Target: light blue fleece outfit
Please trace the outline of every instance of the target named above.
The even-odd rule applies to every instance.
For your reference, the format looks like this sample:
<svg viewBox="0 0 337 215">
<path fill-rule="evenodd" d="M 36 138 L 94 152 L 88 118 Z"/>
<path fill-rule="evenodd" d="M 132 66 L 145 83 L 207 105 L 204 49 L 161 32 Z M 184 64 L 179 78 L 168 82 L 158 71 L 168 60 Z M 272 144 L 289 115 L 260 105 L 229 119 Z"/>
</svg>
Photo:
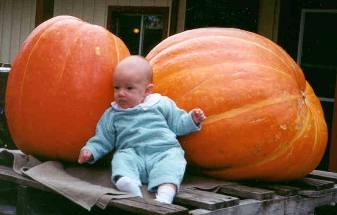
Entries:
<svg viewBox="0 0 337 215">
<path fill-rule="evenodd" d="M 92 164 L 110 151 L 114 150 L 112 162 L 112 180 L 117 176 L 126 176 L 135 180 L 139 183 L 148 183 L 148 189 L 152 191 L 161 184 L 166 183 L 170 183 L 174 184 L 179 188 L 185 171 L 186 163 L 184 156 L 184 152 L 179 143 L 176 137 L 196 131 L 201 129 L 193 121 L 190 113 L 178 108 L 172 100 L 159 94 L 149 94 L 143 103 L 133 108 L 123 109 L 119 108 L 116 103 L 112 103 L 112 107 L 108 108 L 104 113 L 97 125 L 95 136 L 89 139 L 84 148 L 90 150 L 93 156 Z"/>
</svg>

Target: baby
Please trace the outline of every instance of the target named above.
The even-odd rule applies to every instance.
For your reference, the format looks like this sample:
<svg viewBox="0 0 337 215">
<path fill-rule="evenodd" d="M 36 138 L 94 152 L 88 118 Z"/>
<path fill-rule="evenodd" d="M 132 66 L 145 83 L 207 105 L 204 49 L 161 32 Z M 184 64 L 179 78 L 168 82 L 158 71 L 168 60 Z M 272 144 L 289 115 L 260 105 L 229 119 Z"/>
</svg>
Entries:
<svg viewBox="0 0 337 215">
<path fill-rule="evenodd" d="M 194 109 L 188 113 L 183 110 L 178 108 L 174 102 L 169 98 L 156 93 L 152 93 L 153 84 L 152 81 L 152 70 L 151 66 L 146 59 L 140 56 L 129 56 L 120 62 L 115 69 L 114 78 L 114 101 L 108 109 L 104 113 L 97 125 L 95 135 L 89 139 L 85 146 L 81 149 L 78 161 L 81 164 L 86 162 L 93 163 L 112 150 L 114 151 L 112 162 L 112 181 L 118 189 L 142 197 L 142 193 L 140 187 L 143 183 L 147 183 L 149 191 L 156 192 L 156 200 L 165 203 L 172 203 L 175 195 L 182 181 L 186 165 L 186 161 L 184 157 L 184 152 L 179 143 L 176 137 L 200 130 L 200 124 L 206 117 L 201 109 Z"/>
</svg>

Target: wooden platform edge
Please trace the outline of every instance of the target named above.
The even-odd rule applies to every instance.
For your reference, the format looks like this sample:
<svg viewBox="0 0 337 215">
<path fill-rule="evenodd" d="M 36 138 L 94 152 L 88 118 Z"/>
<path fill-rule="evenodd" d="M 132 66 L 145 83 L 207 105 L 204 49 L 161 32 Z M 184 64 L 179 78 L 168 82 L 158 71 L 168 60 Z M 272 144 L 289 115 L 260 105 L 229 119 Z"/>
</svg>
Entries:
<svg viewBox="0 0 337 215">
<path fill-rule="evenodd" d="M 166 215 L 171 215 L 175 214 L 179 215 L 184 214 L 188 214 L 188 209 L 179 205 L 167 204 L 160 203 L 153 200 L 149 201 L 139 197 L 137 198 L 113 199 L 109 201 L 109 207 L 114 207 L 123 210 L 131 212 L 136 212 L 139 214 L 143 214 Z M 12 168 L 6 166 L 0 165 L 0 180 L 13 183 L 24 186 L 30 187 L 39 190 L 56 193 L 56 192 L 40 183 L 23 176 L 14 172 Z"/>
</svg>

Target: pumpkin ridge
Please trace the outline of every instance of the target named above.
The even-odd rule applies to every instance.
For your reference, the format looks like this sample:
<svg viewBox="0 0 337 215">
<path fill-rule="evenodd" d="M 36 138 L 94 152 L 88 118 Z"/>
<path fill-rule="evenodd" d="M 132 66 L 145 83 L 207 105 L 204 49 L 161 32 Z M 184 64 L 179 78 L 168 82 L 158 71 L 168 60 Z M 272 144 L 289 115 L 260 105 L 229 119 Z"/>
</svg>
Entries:
<svg viewBox="0 0 337 215">
<path fill-rule="evenodd" d="M 35 29 L 32 32 L 23 43 L 21 47 L 22 51 L 18 53 L 12 66 L 13 71 L 13 67 L 17 64 L 17 59 L 21 59 L 24 58 L 23 53 L 25 50 L 29 50 L 28 51 L 32 49 L 29 45 L 28 41 L 34 41 L 34 42 L 33 44 L 32 42 L 33 48 L 38 41 L 39 40 L 34 40 L 37 34 L 38 35 L 39 33 L 39 39 L 41 35 L 44 31 L 48 30 L 49 26 L 48 24 L 42 25 L 41 23 L 41 26 L 39 26 Z M 6 111 L 6 116 L 12 119 L 13 125 L 16 125 L 17 117 L 18 117 L 20 112 L 21 112 L 22 100 L 20 99 L 23 91 L 21 89 L 22 86 L 24 81 L 24 75 L 22 75 L 19 79 L 17 84 L 19 90 L 18 94 L 18 98 L 16 104 L 18 104 L 18 108 L 15 112 L 17 113 L 8 113 L 8 111 Z M 77 20 L 77 18 L 68 16 L 59 16 L 54 19 L 55 20 L 49 21 L 52 24 L 56 22 L 63 21 L 64 19 L 73 18 Z M 25 68 L 22 73 L 25 74 L 27 69 L 28 61 L 27 61 L 26 65 L 20 68 Z M 13 75 L 10 75 L 8 79 L 12 80 Z M 31 53 L 30 51 L 27 59 L 30 59 Z M 14 79 L 18 79 L 16 74 Z M 14 105 L 10 101 L 10 105 Z M 6 101 L 7 99 L 7 92 L 6 94 Z M 19 69 L 19 72 L 23 70 Z M 11 86 L 9 84 L 7 87 Z"/>
<path fill-rule="evenodd" d="M 270 66 L 266 66 L 266 65 L 247 62 L 242 63 L 239 65 L 235 65 L 235 63 L 231 62 L 227 62 L 223 63 L 220 63 L 207 66 L 202 66 L 197 69 L 199 70 L 194 70 L 193 72 L 194 74 L 208 72 L 208 70 L 211 70 L 215 66 L 214 73 L 217 72 L 221 74 L 225 73 L 219 69 L 216 68 L 222 65 L 221 69 L 233 66 L 233 69 L 245 68 L 245 66 L 252 66 L 261 67 L 274 72 L 278 74 L 280 74 L 292 81 L 298 86 L 298 84 L 290 74 L 274 68 Z M 162 82 L 168 82 L 177 78 L 175 77 L 177 73 L 181 73 L 190 74 L 189 72 L 190 68 L 186 69 L 178 70 L 171 71 L 173 72 L 167 74 L 165 77 L 164 77 L 160 79 L 164 81 Z M 190 89 L 191 90 L 180 97 L 184 98 L 187 95 L 191 94 L 198 87 L 206 81 L 210 80 L 208 77 L 207 80 L 205 79 L 199 82 L 197 85 Z M 231 71 L 226 70 L 225 72 L 227 73 L 231 73 Z M 243 71 L 248 73 L 251 71 L 245 70 Z M 156 83 L 159 84 L 160 86 L 160 83 Z"/>
<path fill-rule="evenodd" d="M 217 28 L 206 28 L 207 30 L 211 30 L 211 33 L 215 33 L 218 36 L 229 36 L 230 31 L 235 32 L 234 38 L 247 40 L 251 41 L 251 38 L 255 38 L 259 39 L 257 43 L 262 43 L 264 48 L 266 46 L 265 50 L 270 51 L 267 47 L 272 46 L 275 54 L 280 59 L 284 58 L 288 62 L 284 62 L 283 61 L 284 65 L 289 65 L 288 69 L 292 72 L 289 72 L 294 76 L 295 80 L 304 78 L 300 74 L 296 73 L 297 66 L 296 62 L 291 59 L 287 57 L 287 53 L 280 47 L 276 46 L 272 41 L 266 39 L 260 35 L 250 32 L 245 31 L 238 29 L 232 28 L 228 28 L 228 31 L 224 34 L 221 33 L 223 29 Z M 190 40 L 194 38 L 205 37 L 199 32 L 205 32 L 205 27 L 200 29 L 195 29 L 180 33 L 167 38 L 163 41 L 162 46 L 158 47 L 149 53 L 147 58 L 152 62 L 154 55 L 158 56 L 162 51 L 171 47 L 175 45 L 178 45 L 186 41 Z M 191 32 L 193 31 L 197 32 L 197 36 L 192 37 L 186 32 Z M 167 43 L 169 44 L 166 47 L 165 44 Z M 151 52 L 156 51 L 155 53 Z M 300 86 L 300 83 L 297 84 Z M 178 40 L 178 42 L 174 41 Z M 178 56 L 182 56 L 181 54 Z M 275 53 L 278 52 L 278 54 Z"/>
<path fill-rule="evenodd" d="M 222 35 L 224 35 L 224 30 L 223 28 L 215 27 L 206 27 L 202 28 L 197 28 L 188 30 L 172 35 L 161 42 L 168 46 L 161 45 L 163 46 L 159 47 L 155 47 L 157 48 L 152 50 L 149 54 L 154 52 L 155 50 L 157 55 L 161 50 L 162 50 L 169 47 L 169 45 L 174 44 L 176 44 L 183 41 L 184 40 L 189 39 L 193 37 L 198 37 L 207 33 L 214 33 Z M 249 32 L 236 28 L 226 28 L 226 34 L 232 32 L 230 31 L 235 32 L 240 34 L 235 36 L 247 35 L 251 32 Z M 193 32 L 193 35 L 190 34 Z"/>
<path fill-rule="evenodd" d="M 62 68 L 58 74 L 57 75 L 55 82 L 59 83 L 63 81 L 62 80 L 65 70 L 66 72 L 67 65 L 69 61 L 69 55 L 70 57 L 74 50 L 74 49 L 77 45 L 79 39 L 82 34 L 82 30 L 86 25 L 86 23 L 83 22 L 79 23 L 80 27 L 77 30 L 75 35 L 75 31 L 73 34 L 73 41 L 70 42 L 71 46 L 68 46 L 67 52 L 65 56 L 65 60 L 63 62 Z M 56 145 L 55 148 L 55 153 L 54 157 L 57 158 L 57 157 L 61 157 L 63 153 L 63 148 L 65 147 L 70 148 L 66 145 L 71 145 L 71 143 L 67 142 L 65 142 L 64 145 Z M 54 91 L 56 96 L 57 92 L 61 89 L 58 89 L 62 86 L 59 84 L 54 85 L 57 87 L 58 85 L 58 88 L 54 88 L 56 89 Z"/>
<path fill-rule="evenodd" d="M 117 59 L 117 62 L 121 61 L 120 60 L 119 50 L 117 44 L 117 40 L 115 36 L 113 36 L 114 45 Z"/>
<path fill-rule="evenodd" d="M 267 107 L 268 106 L 277 105 L 281 103 L 288 102 L 299 98 L 299 96 L 293 95 L 289 95 L 285 96 L 285 95 L 278 98 L 270 98 L 259 101 L 253 104 L 249 104 L 236 108 L 227 111 L 222 113 L 212 115 L 207 117 L 203 124 L 204 125 L 210 124 L 226 118 L 230 118 L 235 117 L 243 113 L 244 113 L 261 108 Z"/>
<path fill-rule="evenodd" d="M 313 147 L 316 148 L 318 144 L 318 130 L 319 132 L 318 126 L 320 118 L 318 118 L 318 111 L 315 111 L 315 109 L 313 109 L 314 105 L 312 101 L 310 99 L 309 95 L 304 94 L 305 99 L 304 99 L 307 109 L 311 112 L 314 126 L 315 126 L 315 140 L 313 144 Z M 309 85 L 305 86 L 308 87 L 308 86 Z"/>
<path fill-rule="evenodd" d="M 57 76 L 58 76 L 56 80 L 57 81 L 59 82 L 60 80 L 63 76 L 65 68 L 68 62 L 68 56 L 73 52 L 72 50 L 77 44 L 78 39 L 79 39 L 82 32 L 81 33 L 81 28 L 85 27 L 84 23 L 80 23 L 81 27 L 80 26 L 78 30 L 77 28 L 76 36 L 75 34 L 74 39 L 71 43 L 71 47 L 68 48 L 65 59 L 67 59 L 64 62 L 61 70 Z"/>
<path fill-rule="evenodd" d="M 56 80 L 58 82 L 60 82 L 63 76 L 66 66 L 68 62 L 68 57 L 72 52 L 73 54 L 73 49 L 77 44 L 79 38 L 81 34 L 81 28 L 85 27 L 84 23 L 80 23 L 81 26 L 76 33 L 75 37 L 74 35 L 74 39 L 71 43 L 71 45 L 72 46 L 68 47 L 67 52 L 65 58 L 66 59 L 63 64 L 62 68 L 58 74 Z"/>
<path fill-rule="evenodd" d="M 279 145 L 273 152 L 274 153 L 269 154 L 270 156 L 262 158 L 258 160 L 252 164 L 245 164 L 237 165 L 232 169 L 240 170 L 238 169 L 245 168 L 251 168 L 259 166 L 269 162 L 282 156 L 282 153 L 287 153 L 289 148 L 293 148 L 293 147 L 292 143 L 302 136 L 310 123 L 309 117 L 310 115 L 308 111 L 307 113 L 304 125 L 300 131 L 296 133 L 296 134 L 292 140 L 288 142 L 284 142 L 284 143 Z M 228 168 L 231 166 L 227 165 L 226 165 L 222 167 L 217 166 L 216 168 L 212 168 L 210 167 L 206 169 L 205 167 L 202 168 L 206 170 L 207 174 L 211 174 L 215 171 L 224 170 L 224 168 Z"/>
<path fill-rule="evenodd" d="M 194 85 L 191 89 L 184 94 L 179 97 L 183 99 L 185 98 L 189 95 L 194 93 L 194 91 L 198 90 L 202 85 L 207 83 L 208 82 L 218 78 L 219 77 L 209 77 L 209 76 Z M 273 68 L 258 64 L 248 63 L 243 63 L 243 64 L 239 66 L 239 67 L 247 65 L 254 65 L 259 66 L 270 69 L 288 78 L 292 81 L 294 81 L 297 85 L 297 81 L 296 83 L 290 74 L 289 74 Z M 174 79 L 175 77 L 171 74 L 176 74 L 173 72 L 166 76 L 164 82 L 170 81 L 170 79 Z M 227 62 L 227 63 L 214 64 L 214 66 L 219 65 L 225 65 L 223 64 L 231 65 L 235 65 L 232 63 Z M 198 70 L 199 73 L 204 68 L 210 68 L 205 66 L 206 67 L 201 67 Z M 186 73 L 189 69 L 185 70 L 181 70 L 178 72 L 182 72 Z M 218 70 L 215 72 L 220 72 L 218 73 L 223 74 L 223 72 Z M 174 78 L 168 78 L 167 76 L 170 76 Z M 250 72 L 248 71 L 244 71 L 248 73 Z M 177 101 L 179 104 L 179 99 Z M 207 69 L 206 72 L 208 71 Z M 198 72 L 193 72 L 196 73 Z"/>
<path fill-rule="evenodd" d="M 312 117 L 309 117 L 314 120 L 312 124 L 314 125 L 313 128 L 315 129 L 314 136 L 315 134 L 314 138 L 313 145 L 312 144 L 310 155 L 304 156 L 305 157 L 300 160 L 304 163 L 303 169 L 305 170 L 309 169 L 313 170 L 312 166 L 311 159 L 310 159 L 313 154 L 315 154 L 318 137 L 317 133 L 318 129 L 316 124 L 315 121 L 315 115 L 310 111 L 308 111 L 308 115 Z M 284 171 L 285 178 L 294 174 L 294 170 L 296 173 L 296 171 L 298 167 L 294 165 L 290 165 L 289 167 L 284 170 L 285 172 Z M 293 150 L 294 146 L 292 146 L 292 151 L 291 149 L 290 153 L 293 153 Z M 299 173 L 304 176 L 307 173 Z M 307 122 L 311 121 L 312 120 L 308 120 Z M 307 124 L 309 124 L 308 122 Z"/>
<path fill-rule="evenodd" d="M 313 123 L 315 130 L 315 138 L 313 144 L 313 148 L 316 148 L 317 147 L 318 133 L 318 123 L 317 114 L 314 112 L 313 111 L 311 107 L 312 107 L 311 105 L 307 105 L 308 110 L 310 111 L 312 115 Z"/>
<path fill-rule="evenodd" d="M 152 59 L 154 55 L 157 55 L 162 51 L 174 45 L 180 44 L 180 43 L 190 39 L 195 38 L 202 37 L 199 35 L 205 35 L 205 33 L 212 34 L 216 34 L 220 36 L 229 36 L 230 32 L 235 32 L 234 37 L 247 39 L 256 38 L 262 43 L 266 43 L 266 45 L 270 45 L 274 47 L 276 49 L 282 53 L 283 57 L 287 57 L 287 53 L 280 47 L 275 47 L 274 43 L 258 34 L 250 32 L 235 28 L 226 28 L 226 30 L 224 34 L 224 29 L 215 27 L 208 27 L 206 28 L 201 28 L 189 30 L 171 36 L 167 38 L 163 41 L 161 46 L 154 49 L 148 54 L 148 59 Z M 288 60 L 292 62 L 292 65 L 296 63 L 290 59 Z M 156 51 L 155 54 L 152 52 Z M 192 34 L 193 31 L 193 36 Z"/>
<path fill-rule="evenodd" d="M 264 164 L 281 156 L 281 154 L 287 152 L 287 149 L 292 148 L 294 147 L 292 143 L 299 139 L 303 134 L 305 134 L 306 129 L 309 127 L 310 123 L 310 118 L 311 114 L 308 110 L 306 113 L 307 113 L 302 127 L 301 130 L 297 131 L 296 136 L 295 134 L 293 138 L 291 141 L 287 142 L 283 142 L 283 144 L 278 145 L 278 147 L 273 151 L 275 152 L 269 155 L 271 156 L 266 157 L 263 159 L 261 159 L 252 165 L 246 165 L 246 167 L 252 166 L 256 166 Z"/>
<path fill-rule="evenodd" d="M 311 154 L 313 154 L 318 150 L 316 149 L 318 146 L 318 123 L 317 119 L 316 114 L 313 113 L 310 107 L 308 108 L 311 113 L 313 121 L 313 125 L 315 130 L 314 135 L 314 139 L 312 147 Z M 305 162 L 307 170 L 308 169 L 312 166 L 312 165 L 310 161 L 312 161 L 308 158 L 312 156 L 308 156 L 304 158 L 308 160 L 308 162 Z"/>
<path fill-rule="evenodd" d="M 20 92 L 18 106 L 18 111 L 17 109 L 18 114 L 17 116 L 21 115 L 22 103 L 23 92 L 24 84 L 26 79 L 27 69 L 30 62 L 31 57 L 37 46 L 44 35 L 49 31 L 50 31 L 50 28 L 58 23 L 62 22 L 65 19 L 67 19 L 66 15 L 64 18 L 56 21 L 52 23 L 44 29 L 43 28 L 43 32 L 41 32 L 38 38 L 32 48 L 30 49 L 26 64 L 25 64 L 24 68 L 25 68 L 23 72 L 21 84 L 20 88 Z M 61 18 L 63 18 L 62 16 Z"/>
<path fill-rule="evenodd" d="M 188 72 L 192 69 L 188 68 L 173 70 L 170 72 L 164 72 L 167 74 L 157 73 L 154 74 L 155 85 L 155 89 L 161 88 L 161 85 L 165 85 L 166 82 L 170 82 L 176 80 L 185 80 L 184 75 L 179 76 L 178 74 L 190 74 L 194 77 L 197 76 L 201 76 L 197 74 L 202 74 L 207 73 L 210 69 L 214 73 L 218 73 L 219 75 L 224 74 L 230 74 L 232 70 L 236 70 L 242 68 L 247 68 L 246 66 L 254 67 L 259 68 L 263 68 L 267 70 L 281 75 L 288 79 L 292 82 L 298 86 L 298 82 L 296 82 L 294 78 L 290 74 L 266 65 L 247 62 L 241 63 L 240 65 L 236 65 L 232 62 L 227 62 L 223 63 L 219 63 L 210 65 L 201 66 L 196 70 L 192 70 L 194 73 Z M 197 87 L 201 87 L 203 83 L 208 83 L 206 82 L 210 79 L 207 77 L 195 84 L 198 86 L 192 86 L 194 87 L 179 98 L 183 98 L 198 89 Z M 243 72 L 249 73 L 251 70 L 244 70 Z"/>
<path fill-rule="evenodd" d="M 187 45 L 188 47 L 190 43 L 195 43 L 194 46 L 193 48 L 197 49 L 198 47 L 199 46 L 195 45 L 199 43 L 194 41 L 199 41 L 205 39 L 209 40 L 209 36 L 216 39 L 212 39 L 212 41 L 217 41 L 216 38 L 220 38 L 225 38 L 229 40 L 234 40 L 241 42 L 240 44 L 248 44 L 252 46 L 257 47 L 276 57 L 286 68 L 294 73 L 293 69 L 294 68 L 282 59 L 282 56 L 279 55 L 274 51 L 265 46 L 253 41 L 247 40 L 248 39 L 237 38 L 232 36 L 224 35 L 219 35 L 211 36 L 205 35 L 207 36 L 202 36 L 185 40 L 179 43 L 173 45 L 165 49 L 150 60 L 150 64 L 155 64 L 161 56 L 166 56 L 167 53 L 183 50 L 184 50 Z M 172 57 L 168 59 L 165 59 L 167 65 L 169 61 L 176 61 L 176 58 Z M 175 56 L 180 58 L 183 55 L 178 55 L 180 56 Z M 176 50 L 175 51 L 176 47 L 180 48 Z M 186 54 L 190 55 L 190 52 Z M 202 45 L 204 44 L 203 42 Z"/>
<path fill-rule="evenodd" d="M 305 85 L 301 85 L 297 80 L 296 78 L 297 76 L 291 73 L 287 72 L 283 72 L 281 68 L 277 67 L 268 66 L 264 64 L 261 63 L 243 62 L 238 65 L 236 61 L 217 62 L 210 65 L 209 64 L 201 65 L 196 65 L 187 67 L 185 66 L 180 66 L 180 68 L 175 68 L 171 69 L 172 65 L 179 64 L 179 63 L 173 61 L 171 65 L 168 65 L 164 63 L 159 67 L 154 67 L 154 79 L 160 80 L 168 78 L 170 76 L 174 77 L 177 74 L 181 73 L 185 73 L 190 70 L 194 72 L 194 73 L 200 70 L 205 70 L 203 69 L 212 70 L 213 67 L 215 71 L 222 70 L 227 67 L 233 65 L 233 69 L 246 68 L 243 66 L 253 66 L 265 68 L 279 74 L 284 74 L 282 75 L 287 76 L 297 85 L 300 89 L 304 89 Z M 186 59 L 190 58 L 190 55 L 186 54 Z M 184 62 L 184 57 L 180 57 L 180 60 Z M 232 71 L 229 71 L 225 70 L 226 73 L 230 73 Z M 218 68 L 222 66 L 224 67 L 220 68 Z M 156 72 L 156 71 L 160 71 L 161 72 Z"/>
</svg>

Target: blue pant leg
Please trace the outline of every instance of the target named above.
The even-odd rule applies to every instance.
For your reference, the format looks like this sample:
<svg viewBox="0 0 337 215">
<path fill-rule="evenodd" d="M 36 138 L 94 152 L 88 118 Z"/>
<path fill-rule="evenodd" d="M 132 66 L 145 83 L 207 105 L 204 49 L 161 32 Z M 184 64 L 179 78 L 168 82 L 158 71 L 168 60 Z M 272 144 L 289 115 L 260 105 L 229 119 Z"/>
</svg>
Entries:
<svg viewBox="0 0 337 215">
<path fill-rule="evenodd" d="M 112 182 L 115 184 L 114 178 L 117 176 L 126 176 L 134 180 L 135 180 L 141 184 L 140 176 L 140 172 L 144 171 L 144 163 L 142 160 L 131 147 L 127 149 L 122 149 L 115 152 L 113 156 L 112 162 Z"/>
<path fill-rule="evenodd" d="M 151 160 L 146 160 L 147 164 L 152 164 L 148 165 L 150 169 L 149 170 L 149 182 L 148 187 L 149 191 L 154 191 L 156 187 L 164 183 L 171 183 L 176 185 L 179 190 L 179 188 L 181 183 L 184 175 L 187 162 L 184 157 L 184 152 L 182 148 L 178 147 L 167 149 L 161 152 L 157 152 L 155 156 L 151 156 Z"/>
</svg>

